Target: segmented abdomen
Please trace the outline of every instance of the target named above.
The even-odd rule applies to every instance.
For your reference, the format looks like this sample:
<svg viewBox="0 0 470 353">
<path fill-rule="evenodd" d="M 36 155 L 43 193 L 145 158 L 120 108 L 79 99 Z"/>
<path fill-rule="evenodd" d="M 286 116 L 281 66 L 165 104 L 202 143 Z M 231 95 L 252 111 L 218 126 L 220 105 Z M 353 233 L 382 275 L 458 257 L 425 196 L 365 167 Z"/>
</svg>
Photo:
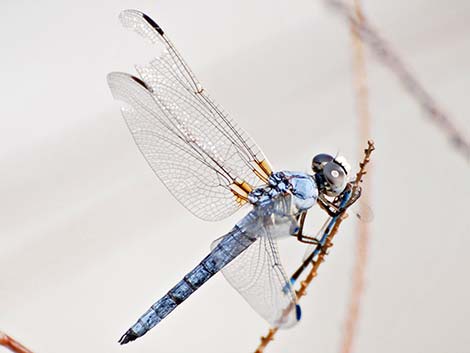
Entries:
<svg viewBox="0 0 470 353">
<path fill-rule="evenodd" d="M 155 326 L 179 305 L 215 274 L 240 254 L 257 239 L 247 235 L 247 233 L 237 224 L 204 259 L 164 296 L 159 300 L 143 315 L 139 319 L 121 338 L 119 342 L 122 344 L 132 341 L 141 336 Z"/>
</svg>

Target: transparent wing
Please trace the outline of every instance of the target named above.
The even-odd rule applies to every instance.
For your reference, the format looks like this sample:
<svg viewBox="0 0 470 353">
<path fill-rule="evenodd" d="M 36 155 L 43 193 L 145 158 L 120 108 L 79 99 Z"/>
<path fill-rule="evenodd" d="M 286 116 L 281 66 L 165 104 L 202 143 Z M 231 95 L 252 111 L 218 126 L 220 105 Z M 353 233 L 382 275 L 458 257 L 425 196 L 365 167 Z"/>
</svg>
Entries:
<svg viewBox="0 0 470 353">
<path fill-rule="evenodd" d="M 108 82 L 114 96 L 128 104 L 123 110 L 123 114 L 137 145 L 153 170 L 176 198 L 195 215 L 206 220 L 218 220 L 230 215 L 246 202 L 247 193 L 254 187 L 266 182 L 271 170 L 268 162 L 254 142 L 208 97 L 187 65 L 158 25 L 143 13 L 133 10 L 127 10 L 121 13 L 120 18 L 124 26 L 132 29 L 151 41 L 163 43 L 165 50 L 163 54 L 146 66 L 136 67 L 141 79 L 122 73 L 111 73 L 108 77 Z"/>
<path fill-rule="evenodd" d="M 322 226 L 316 234 L 315 238 L 317 239 L 321 239 L 322 235 L 324 234 L 332 218 L 333 217 L 328 217 Z M 314 252 L 318 245 L 314 244 L 311 244 L 307 246 L 303 259 L 304 262 L 313 252 Z"/>
<path fill-rule="evenodd" d="M 271 235 L 271 231 L 270 227 L 265 227 L 259 235 L 257 240 L 241 254 L 225 267 L 222 272 L 229 283 L 239 292 L 255 311 L 274 327 L 286 328 L 291 327 L 297 323 L 300 319 L 300 307 L 296 302 L 296 295 L 280 262 L 277 244 Z M 213 248 L 222 239 L 218 239 L 212 245 Z"/>
<path fill-rule="evenodd" d="M 372 222 L 374 219 L 374 213 L 370 206 L 365 202 L 360 199 L 355 203 L 355 204 L 351 206 L 352 211 L 351 211 L 361 222 L 368 223 Z"/>
</svg>

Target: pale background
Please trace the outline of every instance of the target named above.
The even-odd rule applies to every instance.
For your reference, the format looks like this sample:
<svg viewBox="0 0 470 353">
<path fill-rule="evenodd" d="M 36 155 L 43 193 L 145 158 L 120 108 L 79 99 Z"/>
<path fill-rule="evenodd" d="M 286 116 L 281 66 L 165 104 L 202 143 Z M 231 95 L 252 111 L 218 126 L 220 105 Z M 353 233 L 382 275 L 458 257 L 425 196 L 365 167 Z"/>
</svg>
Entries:
<svg viewBox="0 0 470 353">
<path fill-rule="evenodd" d="M 3 0 L 0 6 L 1 79 L 0 86 L 0 329 L 19 339 L 36 352 L 252 352 L 268 327 L 218 274 L 154 330 L 136 342 L 120 348 L 116 340 L 154 302 L 207 254 L 211 241 L 229 230 L 243 212 L 221 223 L 203 223 L 179 205 L 154 176 L 136 148 L 106 85 L 105 76 L 111 70 L 131 71 L 133 63 L 144 63 L 155 54 L 138 36 L 121 28 L 116 18 L 121 9 L 138 8 L 152 16 L 171 37 L 213 97 L 227 109 L 259 144 L 276 168 L 308 171 L 311 157 L 318 152 L 343 153 L 354 163 L 359 159 L 354 100 L 351 78 L 351 41 L 346 24 L 320 1 L 126 1 L 24 2 Z M 354 352 L 469 352 L 470 285 L 469 280 L 469 167 L 434 126 L 430 125 L 413 100 L 403 92 L 393 75 L 368 55 L 375 145 L 372 207 L 375 213 L 364 303 Z M 365 1 L 365 11 L 443 106 L 451 113 L 468 136 L 470 129 L 470 1 Z M 303 320 L 295 329 L 280 332 L 268 352 L 338 352 L 354 256 L 355 222 L 348 220 L 335 241 L 335 245 L 303 304 Z M 304 249 L 293 240 L 281 243 L 286 268 L 293 270 Z M 321 218 L 308 221 L 312 231 L 320 226 Z"/>
</svg>

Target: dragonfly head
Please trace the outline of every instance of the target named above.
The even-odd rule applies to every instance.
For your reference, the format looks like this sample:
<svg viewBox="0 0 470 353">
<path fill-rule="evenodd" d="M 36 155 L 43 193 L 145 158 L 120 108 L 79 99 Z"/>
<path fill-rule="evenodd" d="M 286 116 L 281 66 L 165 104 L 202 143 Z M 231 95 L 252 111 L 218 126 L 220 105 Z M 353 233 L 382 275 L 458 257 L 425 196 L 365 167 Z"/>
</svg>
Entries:
<svg viewBox="0 0 470 353">
<path fill-rule="evenodd" d="M 312 169 L 315 174 L 315 178 L 320 192 L 333 197 L 337 196 L 343 192 L 347 184 L 349 175 L 351 168 L 349 164 L 344 157 L 340 156 L 334 157 L 328 154 L 317 154 L 312 161 Z"/>
</svg>

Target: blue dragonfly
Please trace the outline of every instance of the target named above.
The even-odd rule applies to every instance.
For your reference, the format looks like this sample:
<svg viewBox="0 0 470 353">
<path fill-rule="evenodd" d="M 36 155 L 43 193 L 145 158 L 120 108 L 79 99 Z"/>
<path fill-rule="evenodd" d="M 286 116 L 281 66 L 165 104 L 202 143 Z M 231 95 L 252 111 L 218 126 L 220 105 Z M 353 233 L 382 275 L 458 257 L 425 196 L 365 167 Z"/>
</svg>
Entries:
<svg viewBox="0 0 470 353">
<path fill-rule="evenodd" d="M 113 96 L 124 103 L 122 114 L 139 149 L 154 172 L 178 201 L 197 217 L 209 221 L 216 221 L 227 217 L 246 205 L 253 207 L 227 234 L 213 242 L 210 253 L 192 270 L 139 318 L 118 341 L 125 344 L 142 336 L 155 326 L 214 275 L 220 271 L 256 312 L 273 326 L 288 329 L 300 320 L 301 313 L 293 286 L 280 261 L 277 238 L 291 236 L 304 243 L 317 244 L 317 238 L 303 234 L 303 225 L 308 210 L 317 203 L 333 217 L 337 216 L 340 196 L 352 187 L 348 180 L 350 168 L 345 158 L 322 154 L 315 155 L 312 162 L 312 174 L 288 171 L 274 171 L 267 159 L 254 142 L 209 96 L 163 30 L 150 17 L 136 10 L 125 10 L 120 15 L 121 24 L 162 48 L 162 54 L 145 66 L 136 66 L 137 76 L 119 72 L 110 73 L 107 78 Z M 359 190 L 347 201 L 352 204 L 360 195 Z"/>
</svg>

